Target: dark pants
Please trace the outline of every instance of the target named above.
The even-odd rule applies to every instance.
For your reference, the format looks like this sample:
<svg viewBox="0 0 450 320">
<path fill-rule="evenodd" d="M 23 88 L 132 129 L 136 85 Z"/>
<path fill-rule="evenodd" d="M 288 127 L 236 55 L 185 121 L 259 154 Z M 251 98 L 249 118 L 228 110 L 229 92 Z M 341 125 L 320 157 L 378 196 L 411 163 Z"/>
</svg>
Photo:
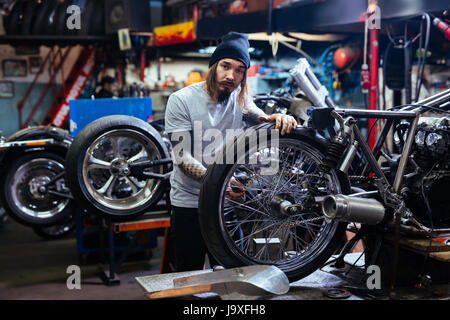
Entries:
<svg viewBox="0 0 450 320">
<path fill-rule="evenodd" d="M 208 258 L 212 267 L 218 264 L 211 254 L 208 253 L 205 243 L 201 234 L 198 218 L 198 209 L 192 208 L 185 208 L 172 206 L 171 223 L 171 236 L 175 255 L 177 272 L 198 270 L 202 270 L 205 262 L 205 254 L 208 254 Z"/>
</svg>

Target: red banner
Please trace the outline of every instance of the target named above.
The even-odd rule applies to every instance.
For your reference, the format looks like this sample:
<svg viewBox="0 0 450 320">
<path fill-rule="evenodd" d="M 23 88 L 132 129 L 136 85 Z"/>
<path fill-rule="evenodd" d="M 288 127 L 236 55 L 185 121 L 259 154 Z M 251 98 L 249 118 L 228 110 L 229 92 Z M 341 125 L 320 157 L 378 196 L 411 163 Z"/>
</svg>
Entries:
<svg viewBox="0 0 450 320">
<path fill-rule="evenodd" d="M 82 92 L 87 82 L 93 71 L 95 64 L 95 49 L 92 49 L 90 53 L 88 58 L 82 67 L 76 78 L 65 97 L 65 99 L 58 107 L 57 111 L 52 119 L 51 124 L 60 128 L 61 128 L 69 115 L 69 101 L 78 99 Z"/>
</svg>

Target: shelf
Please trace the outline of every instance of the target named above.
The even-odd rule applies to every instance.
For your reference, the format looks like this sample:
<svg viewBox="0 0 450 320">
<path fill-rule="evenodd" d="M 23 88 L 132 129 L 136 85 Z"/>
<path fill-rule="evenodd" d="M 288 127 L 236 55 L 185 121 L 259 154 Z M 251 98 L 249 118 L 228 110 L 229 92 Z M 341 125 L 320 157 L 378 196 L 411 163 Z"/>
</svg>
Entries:
<svg viewBox="0 0 450 320">
<path fill-rule="evenodd" d="M 317 0 L 312 3 L 308 1 L 298 2 L 293 5 L 272 9 L 271 30 L 269 30 L 269 17 L 268 10 L 238 14 L 199 20 L 197 26 L 197 35 L 199 39 L 217 39 L 230 31 L 246 33 L 268 32 L 268 31 L 281 33 L 292 32 L 300 32 L 321 33 L 325 32 L 342 33 L 363 33 L 362 17 L 367 8 L 367 0 Z M 378 0 L 382 20 L 398 19 L 419 16 L 424 12 L 438 12 L 448 9 L 448 3 L 441 0 L 416 0 L 412 6 L 407 0 L 398 1 L 386 0 Z"/>
<path fill-rule="evenodd" d="M 117 36 L 114 35 L 110 36 L 73 36 L 63 35 L 65 36 L 57 35 L 4 35 L 0 37 L 0 44 L 24 45 L 29 44 L 35 44 L 46 45 L 50 43 L 55 44 L 63 43 L 67 45 L 88 44 L 110 42 L 114 41 L 117 42 Z"/>
</svg>

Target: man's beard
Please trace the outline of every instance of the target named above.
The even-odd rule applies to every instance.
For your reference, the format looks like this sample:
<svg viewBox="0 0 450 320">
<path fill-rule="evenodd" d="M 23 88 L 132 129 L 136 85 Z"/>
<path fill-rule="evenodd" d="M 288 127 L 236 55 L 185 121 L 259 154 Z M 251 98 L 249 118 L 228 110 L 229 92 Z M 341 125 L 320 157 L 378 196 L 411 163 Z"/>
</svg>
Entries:
<svg viewBox="0 0 450 320">
<path fill-rule="evenodd" d="M 229 99 L 231 94 L 232 93 L 227 90 L 219 90 L 218 93 L 218 102 L 220 103 L 224 103 L 228 102 Z"/>
<path fill-rule="evenodd" d="M 230 88 L 226 88 L 222 90 L 218 89 L 218 95 L 217 95 L 219 104 L 220 103 L 224 103 L 227 102 L 230 97 L 231 94 L 234 90 L 235 89 L 231 90 Z M 234 87 L 234 83 L 226 82 L 221 83 L 231 85 Z"/>
</svg>

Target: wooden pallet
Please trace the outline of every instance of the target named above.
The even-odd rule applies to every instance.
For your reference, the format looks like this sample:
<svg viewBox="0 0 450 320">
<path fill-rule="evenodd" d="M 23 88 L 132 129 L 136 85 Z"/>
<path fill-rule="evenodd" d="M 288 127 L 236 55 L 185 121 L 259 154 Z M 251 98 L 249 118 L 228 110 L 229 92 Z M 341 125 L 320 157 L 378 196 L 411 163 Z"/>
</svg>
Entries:
<svg viewBox="0 0 450 320">
<path fill-rule="evenodd" d="M 429 251 L 429 257 L 438 261 L 445 262 L 450 262 L 450 245 L 445 244 L 445 243 L 433 240 L 432 240 L 430 245 L 430 239 L 418 239 L 400 238 L 399 243 L 400 247 L 421 254 L 426 255 Z M 386 237 L 385 239 L 389 241 L 393 241 L 393 237 Z"/>
</svg>

